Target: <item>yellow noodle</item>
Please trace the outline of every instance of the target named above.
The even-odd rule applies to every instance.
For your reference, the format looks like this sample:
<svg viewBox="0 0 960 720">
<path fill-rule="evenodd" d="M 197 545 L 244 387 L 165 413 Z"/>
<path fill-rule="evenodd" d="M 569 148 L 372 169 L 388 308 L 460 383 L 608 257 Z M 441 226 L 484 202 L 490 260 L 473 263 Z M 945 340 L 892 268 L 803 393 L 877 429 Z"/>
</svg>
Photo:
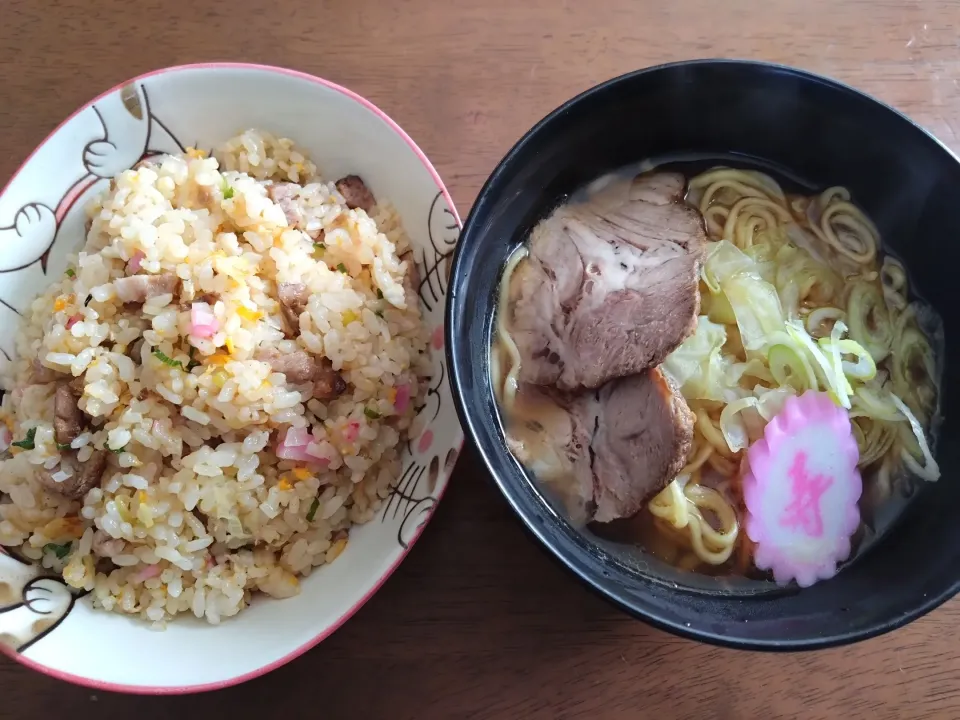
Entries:
<svg viewBox="0 0 960 720">
<path fill-rule="evenodd" d="M 872 221 L 858 208 L 850 202 L 849 192 L 840 186 L 826 189 L 817 200 L 822 211 L 819 225 L 811 224 L 810 228 L 818 238 L 838 252 L 856 263 L 863 264 L 872 263 L 876 258 L 879 242 L 879 233 Z M 837 225 L 846 229 L 845 237 L 856 241 L 856 247 L 847 242 L 834 230 L 833 225 Z"/>
<path fill-rule="evenodd" d="M 682 529 L 686 527 L 689 521 L 689 513 L 682 486 L 683 481 L 679 476 L 652 499 L 648 504 L 648 508 L 653 515 L 667 521 L 676 529 Z"/>
<path fill-rule="evenodd" d="M 736 539 L 736 531 L 725 545 L 711 546 L 705 535 L 706 529 L 710 527 L 704 518 L 700 517 L 692 519 L 690 524 L 691 528 L 690 537 L 693 550 L 702 561 L 714 565 L 720 565 L 728 560 L 733 551 Z"/>
<path fill-rule="evenodd" d="M 724 225 L 729 214 L 729 209 L 719 205 L 712 205 L 702 212 L 708 234 L 712 238 L 719 239 L 722 237 Z"/>
<path fill-rule="evenodd" d="M 746 218 L 742 216 L 738 219 L 734 234 L 734 241 L 737 246 L 744 250 L 754 245 L 754 239 L 758 230 L 769 228 L 770 224 L 765 224 L 764 218 L 755 216 Z"/>
<path fill-rule="evenodd" d="M 783 192 L 772 178 L 755 172 L 722 167 L 718 167 L 700 174 L 690 180 L 688 189 L 695 191 L 701 188 L 708 188 L 704 193 L 705 197 L 713 186 L 731 187 L 742 195 L 748 195 L 757 193 L 779 199 L 783 199 Z M 771 192 L 772 188 L 776 188 L 776 192 Z"/>
<path fill-rule="evenodd" d="M 522 246 L 510 256 L 501 278 L 499 304 L 497 314 L 497 334 L 501 345 L 507 353 L 510 362 L 501 386 L 501 401 L 508 411 L 512 409 L 518 386 L 518 379 L 521 363 L 521 357 L 518 349 L 507 328 L 508 302 L 510 279 L 517 266 L 528 254 L 527 246 Z"/>
<path fill-rule="evenodd" d="M 701 533 L 705 541 L 715 548 L 724 548 L 732 544 L 739 526 L 735 510 L 719 492 L 711 488 L 700 485 L 693 485 L 685 488 L 685 495 L 698 509 L 702 513 L 703 509 L 710 510 L 716 514 L 723 530 L 717 531 L 708 523 L 703 523 Z"/>
<path fill-rule="evenodd" d="M 761 190 L 750 187 L 736 180 L 730 179 L 722 179 L 708 186 L 705 190 L 699 204 L 699 208 L 702 213 L 709 207 L 718 193 L 722 190 L 727 189 L 731 189 L 745 197 L 767 198 L 766 193 Z"/>
<path fill-rule="evenodd" d="M 699 471 L 690 475 L 682 474 L 649 502 L 648 508 L 653 516 L 669 525 L 669 535 L 679 535 L 679 539 L 693 551 L 700 561 L 709 564 L 718 565 L 726 562 L 736 544 L 739 526 L 735 509 L 719 491 L 700 485 Z M 702 514 L 707 509 L 717 516 L 721 526 L 720 530 L 714 529 Z M 663 531 L 667 528 L 659 523 L 654 524 Z"/>
<path fill-rule="evenodd" d="M 681 483 L 675 480 L 649 503 L 649 510 L 656 517 L 668 522 L 672 531 L 685 530 L 683 537 L 697 557 L 704 563 L 719 565 L 727 561 L 736 545 L 739 527 L 735 508 L 717 491 L 692 482 L 681 488 Z M 709 510 L 716 514 L 721 524 L 721 530 L 714 529 L 703 515 L 703 510 Z"/>
<path fill-rule="evenodd" d="M 732 461 L 726 459 L 715 453 L 708 457 L 707 462 L 716 472 L 725 477 L 731 477 L 737 473 L 739 467 Z"/>
<path fill-rule="evenodd" d="M 822 191 L 819 197 L 819 201 L 822 208 L 826 208 L 830 203 L 837 199 L 842 202 L 845 201 L 849 201 L 851 197 L 848 190 L 841 186 L 833 186 Z"/>
<path fill-rule="evenodd" d="M 689 536 L 686 529 L 679 529 L 675 527 L 671 519 L 654 516 L 654 526 L 659 533 L 680 548 L 686 549 L 690 548 Z"/>
<path fill-rule="evenodd" d="M 706 441 L 716 449 L 718 453 L 728 458 L 733 457 L 733 453 L 727 444 L 721 432 L 703 408 L 696 409 L 696 427 Z"/>
<path fill-rule="evenodd" d="M 824 239 L 835 249 L 857 263 L 865 264 L 875 260 L 879 238 L 876 230 L 871 223 L 861 211 L 849 202 L 841 201 L 831 205 L 824 210 L 821 219 L 821 229 L 824 234 Z M 840 225 L 851 231 L 853 236 L 859 243 L 859 248 L 853 247 L 843 241 L 833 229 L 832 224 Z M 851 237 L 849 232 L 846 237 Z"/>
<path fill-rule="evenodd" d="M 734 242 L 734 230 L 737 219 L 741 213 L 749 213 L 762 219 L 766 222 L 767 227 L 773 227 L 777 225 L 779 220 L 788 221 L 790 217 L 786 208 L 766 198 L 751 197 L 740 198 L 731 208 L 724 227 L 723 238 L 731 242 Z"/>
<path fill-rule="evenodd" d="M 713 446 L 708 443 L 706 443 L 696 451 L 693 457 L 684 468 L 680 471 L 680 475 L 688 475 L 701 469 L 704 464 L 715 450 Z"/>
<path fill-rule="evenodd" d="M 500 380 L 502 377 L 501 356 L 504 351 L 502 345 L 502 341 L 498 341 L 498 347 L 490 355 L 490 373 L 497 400 L 502 403 L 503 401 L 503 386 Z"/>
</svg>

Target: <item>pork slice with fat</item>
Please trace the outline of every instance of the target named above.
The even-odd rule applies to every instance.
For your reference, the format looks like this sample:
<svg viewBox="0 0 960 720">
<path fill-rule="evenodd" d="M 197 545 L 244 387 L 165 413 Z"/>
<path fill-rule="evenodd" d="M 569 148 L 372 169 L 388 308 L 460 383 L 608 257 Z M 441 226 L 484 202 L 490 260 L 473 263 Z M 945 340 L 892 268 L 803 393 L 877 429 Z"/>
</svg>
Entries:
<svg viewBox="0 0 960 720">
<path fill-rule="evenodd" d="M 287 336 L 294 336 L 299 335 L 300 331 L 299 317 L 306 310 L 310 295 L 307 286 L 301 283 L 279 283 L 278 288 L 278 298 Z"/>
<path fill-rule="evenodd" d="M 118 298 L 125 303 L 142 303 L 151 298 L 161 295 L 175 293 L 179 285 L 180 279 L 173 273 L 163 273 L 157 275 L 139 274 L 117 279 L 113 282 Z"/>
<path fill-rule="evenodd" d="M 283 373 L 288 383 L 300 385 L 312 382 L 311 396 L 322 401 L 330 401 L 344 393 L 348 386 L 340 373 L 335 370 L 328 359 L 316 357 L 302 350 L 298 350 L 292 353 L 282 354 L 273 348 L 265 348 L 257 352 L 257 359 L 270 365 L 274 372 Z"/>
<path fill-rule="evenodd" d="M 692 446 L 694 417 L 672 381 L 658 369 L 611 381 L 598 390 L 565 393 L 530 385 L 524 386 L 508 432 L 508 445 L 517 458 L 541 480 L 557 490 L 574 520 L 606 522 L 636 514 L 648 499 L 666 486 L 684 466 Z"/>
<path fill-rule="evenodd" d="M 84 462 L 77 461 L 76 452 L 69 452 L 61 455 L 61 462 L 52 471 L 40 467 L 37 471 L 36 476 L 37 480 L 44 488 L 70 499 L 82 499 L 94 486 L 99 486 L 105 472 L 109 453 L 105 450 L 95 450 L 91 456 Z M 59 481 L 53 477 L 58 472 L 70 473 L 68 477 Z"/>
<path fill-rule="evenodd" d="M 658 175 L 634 185 L 636 197 L 618 191 L 616 201 L 602 191 L 586 201 L 560 207 L 530 233 L 529 256 L 518 265 L 509 287 L 512 312 L 510 326 L 522 358 L 520 374 L 523 382 L 555 386 L 564 391 L 599 387 L 611 379 L 638 373 L 655 366 L 693 332 L 699 307 L 699 276 L 704 253 L 705 233 L 700 213 L 676 201 L 678 181 Z"/>
</svg>

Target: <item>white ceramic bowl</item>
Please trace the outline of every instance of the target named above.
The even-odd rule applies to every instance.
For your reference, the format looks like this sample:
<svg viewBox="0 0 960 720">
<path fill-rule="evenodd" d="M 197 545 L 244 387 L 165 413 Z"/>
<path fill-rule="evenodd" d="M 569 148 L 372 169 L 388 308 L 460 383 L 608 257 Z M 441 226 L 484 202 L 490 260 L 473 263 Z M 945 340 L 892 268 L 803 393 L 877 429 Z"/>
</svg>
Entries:
<svg viewBox="0 0 960 720">
<path fill-rule="evenodd" d="M 0 352 L 11 355 L 18 316 L 42 287 L 65 271 L 65 255 L 83 244 L 85 204 L 117 173 L 134 165 L 146 154 L 178 151 L 185 145 L 208 149 L 247 128 L 257 127 L 291 138 L 307 150 L 327 179 L 358 173 L 376 194 L 394 203 L 412 240 L 422 284 L 420 292 L 425 321 L 434 329 L 432 347 L 434 374 L 425 412 L 430 424 L 410 444 L 400 484 L 372 522 L 355 528 L 344 554 L 303 581 L 300 595 L 283 601 L 258 596 L 252 606 L 217 626 L 179 617 L 161 633 L 130 617 L 92 609 L 89 599 L 71 593 L 60 579 L 47 577 L 7 554 L 0 554 L 0 650 L 26 665 L 66 680 L 106 690 L 151 693 L 179 693 L 218 688 L 241 682 L 279 667 L 321 641 L 361 607 L 399 564 L 432 512 L 445 487 L 464 438 L 451 400 L 442 348 L 447 271 L 461 223 L 448 192 L 425 155 L 398 125 L 372 104 L 340 86 L 291 70 L 249 65 L 217 64 L 168 68 L 136 78 L 101 95 L 68 118 L 33 152 L 0 195 Z"/>
</svg>

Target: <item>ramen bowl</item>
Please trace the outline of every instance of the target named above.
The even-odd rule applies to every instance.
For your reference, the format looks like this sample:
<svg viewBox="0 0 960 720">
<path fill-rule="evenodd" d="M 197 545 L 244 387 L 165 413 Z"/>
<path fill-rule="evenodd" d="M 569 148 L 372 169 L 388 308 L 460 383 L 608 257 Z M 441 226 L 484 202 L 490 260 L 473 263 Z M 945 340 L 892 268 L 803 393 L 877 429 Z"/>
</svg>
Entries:
<svg viewBox="0 0 960 720">
<path fill-rule="evenodd" d="M 952 300 L 960 251 L 950 239 L 960 234 L 960 216 L 954 199 L 960 195 L 960 164 L 947 148 L 899 112 L 841 83 L 787 67 L 753 62 L 716 60 L 684 62 L 642 70 L 603 83 L 574 98 L 543 119 L 516 144 L 494 170 L 476 200 L 455 253 L 448 302 L 447 351 L 456 407 L 499 489 L 531 534 L 577 578 L 629 613 L 671 632 L 712 643 L 748 649 L 785 650 L 820 648 L 858 641 L 896 628 L 933 609 L 956 593 L 960 579 L 960 530 L 951 515 L 959 499 L 955 411 L 959 386 L 948 376 L 940 392 L 944 422 L 936 450 L 942 473 L 939 482 L 922 484 L 899 521 L 868 550 L 832 578 L 804 589 L 788 586 L 747 593 L 717 579 L 679 571 L 638 550 L 579 529 L 550 502 L 506 447 L 488 361 L 500 278 L 509 257 L 536 224 L 577 189 L 618 168 L 637 163 L 657 164 L 681 160 L 765 169 L 813 190 L 842 184 L 876 223 L 887 247 L 904 261 L 914 287 L 945 317 L 946 366 L 957 360 L 956 322 L 946 312 Z"/>
<path fill-rule="evenodd" d="M 157 154 L 207 151 L 249 128 L 263 129 L 302 146 L 327 180 L 358 174 L 377 197 L 393 204 L 407 234 L 419 277 L 419 302 L 429 338 L 431 379 L 423 401 L 406 405 L 416 416 L 399 462 L 398 482 L 376 490 L 381 501 L 363 523 L 354 524 L 326 563 L 289 585 L 300 589 L 281 600 L 254 593 L 251 604 L 214 625 L 193 617 L 203 603 L 156 628 L 149 620 L 93 607 L 96 594 L 70 588 L 59 574 L 24 561 L 17 548 L 0 548 L 0 650 L 17 661 L 58 678 L 104 690 L 147 693 L 179 693 L 218 688 L 255 677 L 280 666 L 314 646 L 348 619 L 385 581 L 420 534 L 444 490 L 463 439 L 445 380 L 445 359 L 442 352 L 446 266 L 458 236 L 459 220 L 448 192 L 425 155 L 399 127 L 375 106 L 352 92 L 315 77 L 283 69 L 246 65 L 220 64 L 170 68 L 137 77 L 97 97 L 70 116 L 28 158 L 0 195 L 0 347 L 7 356 L 17 354 L 13 341 L 16 325 L 36 293 L 68 272 L 67 257 L 83 244 L 86 206 L 120 173 Z M 187 586 L 179 583 L 162 591 L 182 594 Z M 322 519 L 315 505 L 305 520 Z"/>
</svg>

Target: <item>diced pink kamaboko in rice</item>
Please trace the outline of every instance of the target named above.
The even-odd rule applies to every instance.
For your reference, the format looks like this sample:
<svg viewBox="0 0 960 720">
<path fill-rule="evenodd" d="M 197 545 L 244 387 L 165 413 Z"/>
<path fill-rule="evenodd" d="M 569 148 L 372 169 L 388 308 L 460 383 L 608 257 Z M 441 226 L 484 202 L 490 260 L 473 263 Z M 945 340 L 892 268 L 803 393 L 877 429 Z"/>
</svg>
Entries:
<svg viewBox="0 0 960 720">
<path fill-rule="evenodd" d="M 209 304 L 205 302 L 194 302 L 191 307 L 191 334 L 197 337 L 206 338 L 212 337 L 216 333 L 219 328 L 219 323 Z"/>
<path fill-rule="evenodd" d="M 159 577 L 162 571 L 159 565 L 153 564 L 154 565 L 149 565 L 134 575 L 133 579 L 136 581 L 142 582 L 149 579 Z"/>
<path fill-rule="evenodd" d="M 135 274 L 140 271 L 142 261 L 145 257 L 145 254 L 138 249 L 132 256 L 127 265 L 127 268 L 130 274 Z"/>
<path fill-rule="evenodd" d="M 310 432 L 305 428 L 288 428 L 277 445 L 276 452 L 277 457 L 281 459 L 298 461 L 317 464 L 328 464 L 331 460 L 315 450 L 316 445 Z"/>
<path fill-rule="evenodd" d="M 281 438 L 277 446 L 276 452 L 277 458 L 284 459 L 305 461 L 312 458 L 307 453 L 306 447 L 310 441 L 310 433 L 304 428 L 288 428 L 286 432 Z"/>
<path fill-rule="evenodd" d="M 394 403 L 394 407 L 399 414 L 403 414 L 407 409 L 409 405 L 411 393 L 410 392 L 410 388 L 408 384 L 404 384 L 397 387 L 396 397 Z"/>
<path fill-rule="evenodd" d="M 349 421 L 347 424 L 343 432 L 343 437 L 346 442 L 354 442 L 358 437 L 360 424 L 356 421 Z"/>
</svg>

